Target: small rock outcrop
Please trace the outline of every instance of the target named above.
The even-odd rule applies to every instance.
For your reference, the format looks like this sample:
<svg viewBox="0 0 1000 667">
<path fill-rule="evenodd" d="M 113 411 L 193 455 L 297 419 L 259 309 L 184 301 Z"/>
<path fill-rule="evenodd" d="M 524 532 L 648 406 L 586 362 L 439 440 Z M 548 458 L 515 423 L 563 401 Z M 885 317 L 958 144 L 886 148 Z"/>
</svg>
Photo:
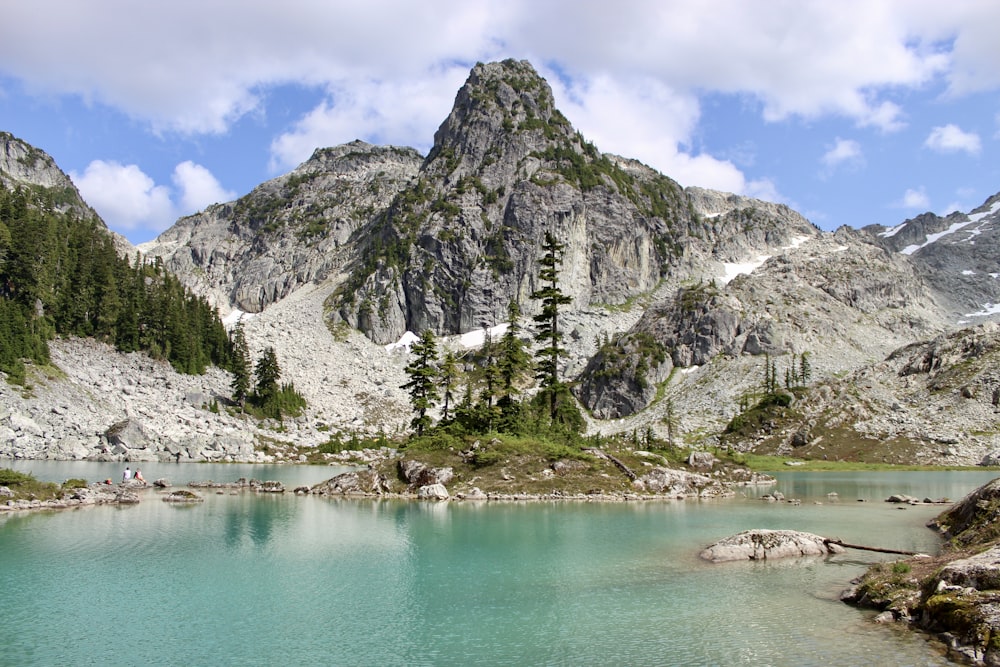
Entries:
<svg viewBox="0 0 1000 667">
<path fill-rule="evenodd" d="M 1000 603 L 996 594 L 1000 587 L 1000 477 L 979 488 L 938 516 L 929 526 L 940 531 L 947 539 L 941 556 L 896 562 L 890 568 L 881 563 L 872 566 L 853 588 L 845 592 L 841 599 L 850 604 L 876 609 L 884 613 L 879 618 L 910 622 L 912 628 L 933 633 L 946 642 L 949 652 L 974 665 L 1000 665 Z"/>
<path fill-rule="evenodd" d="M 391 492 L 388 480 L 376 470 L 372 469 L 353 471 L 341 474 L 311 487 L 310 493 L 316 495 L 383 495 Z"/>
<path fill-rule="evenodd" d="M 416 488 L 434 485 L 446 485 L 454 478 L 454 470 L 450 467 L 432 467 L 418 461 L 410 459 L 401 459 L 398 464 L 400 474 L 411 488 Z"/>
<path fill-rule="evenodd" d="M 843 548 L 817 535 L 801 531 L 756 529 L 743 532 L 716 542 L 699 553 L 701 558 L 714 562 L 749 560 L 765 560 L 791 557 L 828 555 L 843 552 Z"/>
<path fill-rule="evenodd" d="M 722 487 L 712 478 L 702 475 L 660 466 L 656 466 L 643 475 L 633 481 L 632 485 L 635 489 L 663 496 L 681 499 L 690 497 L 721 496 L 731 493 Z"/>
<path fill-rule="evenodd" d="M 204 502 L 204 497 L 192 491 L 185 489 L 177 489 L 164 495 L 162 499 L 164 502 L 177 503 L 197 503 Z"/>
<path fill-rule="evenodd" d="M 441 501 L 449 499 L 450 495 L 448 491 L 444 485 L 439 483 L 422 486 L 417 490 L 417 496 L 419 499 L 430 500 L 436 500 Z"/>
</svg>

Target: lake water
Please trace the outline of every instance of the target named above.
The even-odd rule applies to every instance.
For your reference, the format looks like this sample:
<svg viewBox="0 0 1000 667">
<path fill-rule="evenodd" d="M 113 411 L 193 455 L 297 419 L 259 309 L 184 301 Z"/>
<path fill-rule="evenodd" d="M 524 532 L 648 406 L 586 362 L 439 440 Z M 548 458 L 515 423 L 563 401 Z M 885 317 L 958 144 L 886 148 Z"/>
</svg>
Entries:
<svg viewBox="0 0 1000 667">
<path fill-rule="evenodd" d="M 873 561 L 889 557 L 858 550 L 834 557 L 709 565 L 696 553 L 710 542 L 749 528 L 801 529 L 859 544 L 933 552 L 940 542 L 924 525 L 942 507 L 898 507 L 882 502 L 891 493 L 958 499 L 996 475 L 990 472 L 781 473 L 776 489 L 803 502 L 798 506 L 760 501 L 766 487 L 729 500 L 628 503 L 432 503 L 204 493 L 205 503 L 182 507 L 160 501 L 155 491 L 144 492 L 140 505 L 0 515 L 0 665 L 232 664 L 265 665 L 942 665 L 948 662 L 922 636 L 871 623 L 871 615 L 839 603 L 838 594 Z M 146 478 L 168 477 L 176 487 L 193 480 L 278 479 L 290 487 L 323 481 L 340 470 L 321 466 L 149 465 L 143 471 Z M 14 467 L 47 480 L 121 478 L 120 464 L 0 460 L 0 467 Z"/>
</svg>

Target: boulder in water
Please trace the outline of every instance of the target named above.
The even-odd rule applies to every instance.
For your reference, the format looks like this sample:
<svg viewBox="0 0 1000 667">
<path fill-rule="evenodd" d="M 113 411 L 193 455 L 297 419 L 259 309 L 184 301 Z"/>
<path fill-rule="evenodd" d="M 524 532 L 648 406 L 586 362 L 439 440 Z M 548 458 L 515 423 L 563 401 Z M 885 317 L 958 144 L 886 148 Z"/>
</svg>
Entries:
<svg viewBox="0 0 1000 667">
<path fill-rule="evenodd" d="M 742 532 L 714 543 L 700 553 L 701 558 L 714 562 L 745 560 L 760 560 L 815 555 L 827 555 L 833 553 L 843 553 L 843 547 L 831 543 L 821 536 L 805 532 L 786 530 L 755 529 Z"/>
</svg>

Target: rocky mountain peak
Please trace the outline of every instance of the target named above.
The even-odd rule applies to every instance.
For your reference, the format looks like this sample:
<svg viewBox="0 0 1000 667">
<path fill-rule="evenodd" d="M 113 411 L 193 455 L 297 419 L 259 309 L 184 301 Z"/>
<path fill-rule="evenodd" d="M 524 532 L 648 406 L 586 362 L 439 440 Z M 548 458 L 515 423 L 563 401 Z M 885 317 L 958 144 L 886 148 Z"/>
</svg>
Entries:
<svg viewBox="0 0 1000 667">
<path fill-rule="evenodd" d="M 870 226 L 863 229 L 874 243 L 892 252 L 907 256 L 920 268 L 940 300 L 951 312 L 951 316 L 956 323 L 973 323 L 987 321 L 1000 315 L 1000 283 L 997 279 L 995 248 L 1000 244 L 1000 192 L 990 197 L 980 206 L 968 213 L 955 212 L 942 216 L 927 212 L 894 227 Z"/>
<path fill-rule="evenodd" d="M 63 212 L 73 210 L 85 217 L 97 217 L 96 213 L 85 202 L 70 178 L 56 164 L 53 158 L 43 151 L 15 137 L 7 132 L 0 132 L 0 184 L 11 189 L 19 187 L 39 188 L 46 192 L 55 208 Z"/>
<path fill-rule="evenodd" d="M 183 218 L 153 241 L 141 247 L 148 257 L 162 257 L 168 268 L 226 312 L 233 308 L 255 314 L 303 285 L 337 272 L 354 254 L 348 243 L 353 233 L 385 209 L 398 192 L 415 177 L 424 158 L 414 149 L 389 146 L 375 146 L 358 140 L 337 147 L 317 149 L 310 158 L 291 172 L 261 184 L 235 202 L 214 205 L 197 214 Z"/>
<path fill-rule="evenodd" d="M 44 194 L 43 204 L 59 212 L 72 212 L 82 218 L 93 219 L 103 224 L 96 212 L 86 203 L 69 176 L 58 167 L 54 159 L 45 152 L 15 137 L 8 132 L 0 131 L 0 186 L 10 189 L 26 187 Z M 120 255 L 127 256 L 134 253 L 134 248 L 123 236 L 108 230 L 113 239 L 117 251 Z"/>
<path fill-rule="evenodd" d="M 81 204 L 83 204 L 71 180 L 56 164 L 53 158 L 43 151 L 24 142 L 7 132 L 0 132 L 0 182 L 9 187 L 20 185 L 34 185 L 46 188 L 54 188 L 72 190 Z"/>
<path fill-rule="evenodd" d="M 425 170 L 434 171 L 433 165 L 442 162 L 460 175 L 479 172 L 487 180 L 504 173 L 513 173 L 507 166 L 516 164 L 559 134 L 565 135 L 571 130 L 568 121 L 556 110 L 551 88 L 527 61 L 506 60 L 498 63 L 477 64 L 456 97 L 452 111 L 435 133 L 434 145 L 428 156 Z M 542 136 L 528 130 L 533 129 L 544 129 Z"/>
</svg>

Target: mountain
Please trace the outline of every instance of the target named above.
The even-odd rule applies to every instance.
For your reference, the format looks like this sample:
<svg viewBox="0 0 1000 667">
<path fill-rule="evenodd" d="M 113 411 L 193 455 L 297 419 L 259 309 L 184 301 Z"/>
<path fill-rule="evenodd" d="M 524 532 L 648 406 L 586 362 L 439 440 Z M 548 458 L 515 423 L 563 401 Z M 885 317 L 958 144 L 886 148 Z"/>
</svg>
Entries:
<svg viewBox="0 0 1000 667">
<path fill-rule="evenodd" d="M 1000 302 L 1000 274 L 997 267 L 997 248 L 1000 243 L 1000 194 L 990 197 L 983 205 L 968 213 L 954 212 L 945 217 L 927 213 L 888 229 L 880 226 L 869 226 L 864 229 L 879 246 L 907 256 L 912 261 L 953 317 L 960 323 L 979 321 L 997 313 Z"/>
<path fill-rule="evenodd" d="M 0 131 L 0 186 L 11 191 L 20 187 L 44 197 L 44 206 L 63 214 L 71 214 L 80 218 L 100 220 L 99 216 L 84 200 L 70 178 L 56 164 L 53 158 L 45 152 L 22 141 L 8 132 Z M 123 256 L 134 256 L 134 248 L 124 237 L 110 230 L 100 221 L 101 225 L 113 239 L 116 250 Z"/>
<path fill-rule="evenodd" d="M 286 444 L 320 443 L 327 433 L 399 433 L 408 421 L 403 353 L 391 348 L 408 331 L 433 330 L 451 350 L 505 320 L 509 301 L 518 301 L 525 316 L 535 315 L 541 240 L 550 231 L 565 245 L 559 286 L 572 300 L 560 314 L 569 354 L 562 371 L 588 414 L 591 433 L 649 430 L 695 448 L 720 443 L 751 450 L 766 437 L 756 430 L 737 442 L 725 426 L 751 406 L 766 376 L 810 376 L 789 400 L 808 402 L 832 395 L 853 395 L 847 385 L 830 395 L 831 381 L 898 373 L 892 354 L 961 331 L 966 324 L 995 320 L 995 228 L 998 196 L 968 215 L 924 216 L 896 227 L 821 231 L 788 206 L 699 188 L 685 187 L 637 161 L 599 152 L 556 109 L 549 86 L 526 61 L 476 64 L 425 157 L 408 148 L 375 146 L 359 142 L 318 150 L 296 170 L 260 185 L 245 196 L 182 219 L 141 250 L 226 313 L 241 313 L 253 352 L 275 346 L 283 373 L 310 402 L 304 418 L 286 421 L 279 436 L 201 409 L 197 435 L 172 418 L 150 441 L 206 440 L 240 431 L 239 443 L 219 450 L 191 447 L 190 457 L 246 458 L 247 436 L 277 452 Z M 931 415 L 913 411 L 909 458 L 976 463 L 1000 444 L 988 433 L 944 456 Z M 155 430 L 156 391 L 128 411 L 149 431 Z M 74 348 L 70 374 L 84 382 L 86 365 L 102 365 Z M 792 414 L 783 414 L 789 425 L 775 451 L 803 439 Z M 219 378 L 193 395 L 226 397 L 226 384 Z M 845 400 L 829 408 L 849 422 L 852 406 Z"/>
<path fill-rule="evenodd" d="M 181 219 L 156 239 L 140 247 L 146 256 L 163 258 L 166 268 L 186 281 L 188 286 L 211 299 L 226 313 L 232 308 L 256 314 L 302 285 L 336 275 L 357 254 L 349 240 L 371 217 L 385 211 L 394 198 L 415 178 L 423 158 L 411 148 L 377 147 L 358 140 L 343 146 L 316 150 L 310 159 L 291 172 L 263 184 L 235 202 L 213 205 L 204 211 Z"/>
</svg>

